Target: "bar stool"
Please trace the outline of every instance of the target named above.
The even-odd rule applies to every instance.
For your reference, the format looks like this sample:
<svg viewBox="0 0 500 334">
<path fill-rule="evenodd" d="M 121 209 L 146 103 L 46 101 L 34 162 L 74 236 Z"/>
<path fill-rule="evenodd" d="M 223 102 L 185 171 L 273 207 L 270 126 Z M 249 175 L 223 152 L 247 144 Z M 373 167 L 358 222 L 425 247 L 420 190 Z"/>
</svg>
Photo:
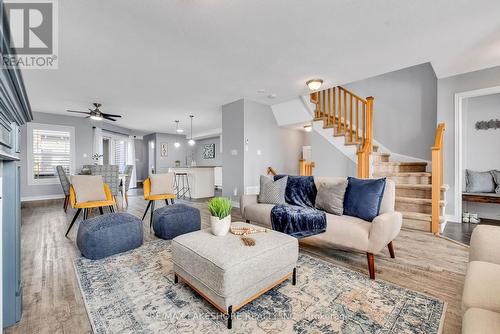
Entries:
<svg viewBox="0 0 500 334">
<path fill-rule="evenodd" d="M 190 186 L 189 182 L 188 173 L 184 172 L 180 172 L 182 173 L 175 173 L 175 184 L 174 186 L 176 190 L 176 194 L 177 198 L 181 198 L 185 199 L 186 197 L 186 192 L 189 196 L 190 199 L 191 197 Z M 182 182 L 182 186 L 181 188 L 181 184 Z"/>
</svg>

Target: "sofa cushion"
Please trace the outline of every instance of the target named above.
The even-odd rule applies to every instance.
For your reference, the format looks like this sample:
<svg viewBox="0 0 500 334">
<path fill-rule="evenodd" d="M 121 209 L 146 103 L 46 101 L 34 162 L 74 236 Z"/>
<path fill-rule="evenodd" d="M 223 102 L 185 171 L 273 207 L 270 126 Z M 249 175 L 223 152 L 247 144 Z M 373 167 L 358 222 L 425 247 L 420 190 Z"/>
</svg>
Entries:
<svg viewBox="0 0 500 334">
<path fill-rule="evenodd" d="M 326 215 L 327 221 L 327 228 L 325 232 L 314 236 L 313 238 L 319 240 L 326 242 L 324 243 L 334 244 L 343 248 L 364 251 L 368 250 L 369 242 L 369 236 L 371 227 L 371 223 L 358 218 L 344 215 L 343 216 L 339 216 L 327 213 Z"/>
<path fill-rule="evenodd" d="M 285 193 L 287 185 L 287 177 L 278 180 L 274 180 L 271 178 L 261 174 L 260 179 L 260 193 L 258 198 L 259 203 L 274 204 L 285 204 Z"/>
<path fill-rule="evenodd" d="M 479 261 L 486 262 L 495 263 L 500 265 L 500 227 L 496 226 L 488 225 L 478 225 L 474 230 L 471 237 L 470 246 L 469 257 L 469 261 Z"/>
<path fill-rule="evenodd" d="M 495 193 L 500 194 L 500 171 L 496 170 L 492 170 L 491 173 L 493 177 L 496 186 L 495 190 Z"/>
<path fill-rule="evenodd" d="M 470 308 L 480 308 L 496 312 L 500 312 L 500 265 L 496 264 L 479 261 L 473 261 L 468 264 L 462 299 L 462 309 L 465 311 Z"/>
<path fill-rule="evenodd" d="M 386 178 L 376 179 L 361 179 L 349 177 L 346 192 L 344 198 L 344 214 L 350 216 L 357 217 L 370 222 L 377 216 L 379 215 L 381 204 L 386 182 Z"/>
<path fill-rule="evenodd" d="M 314 177 L 310 176 L 295 176 L 289 175 L 288 178 L 285 195 L 285 199 L 286 203 L 291 205 L 305 207 L 310 207 L 314 208 L 317 193 L 317 189 L 314 181 Z M 275 175 L 275 180 L 285 177 L 285 175 Z"/>
<path fill-rule="evenodd" d="M 495 184 L 492 173 L 490 171 L 482 172 L 473 171 L 466 169 L 466 192 L 471 193 L 490 193 L 495 192 Z"/>
<path fill-rule="evenodd" d="M 272 227 L 271 218 L 271 211 L 275 205 L 273 204 L 256 203 L 245 206 L 244 213 L 246 219 L 253 222 L 263 225 L 270 228 Z"/>
<path fill-rule="evenodd" d="M 343 214 L 343 207 L 344 195 L 346 190 L 347 184 L 347 179 L 339 179 L 337 183 L 329 182 L 319 182 L 317 189 L 318 189 L 315 204 L 316 208 L 320 209 L 332 214 L 341 215 Z"/>
<path fill-rule="evenodd" d="M 482 309 L 476 308 L 469 308 L 465 313 L 463 317 L 462 326 L 462 334 L 475 334 L 479 333 L 484 334 L 495 334 L 500 333 L 500 313 L 490 311 Z"/>
</svg>

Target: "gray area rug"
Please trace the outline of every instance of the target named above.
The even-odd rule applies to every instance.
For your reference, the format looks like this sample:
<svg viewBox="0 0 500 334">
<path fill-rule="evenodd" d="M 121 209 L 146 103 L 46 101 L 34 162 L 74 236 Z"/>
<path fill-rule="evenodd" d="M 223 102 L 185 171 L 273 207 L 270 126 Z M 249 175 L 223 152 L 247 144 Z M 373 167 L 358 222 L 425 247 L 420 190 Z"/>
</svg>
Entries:
<svg viewBox="0 0 500 334">
<path fill-rule="evenodd" d="M 156 240 L 146 243 L 138 249 L 97 261 L 81 258 L 75 259 L 75 269 L 90 320 L 95 333 L 219 333 L 223 332 L 244 333 L 440 333 L 444 316 L 446 304 L 438 299 L 379 280 L 373 281 L 363 274 L 340 267 L 302 253 L 299 256 L 297 285 L 293 286 L 289 280 L 244 307 L 234 315 L 232 331 L 226 330 L 226 318 L 183 283 L 174 284 L 170 248 L 170 242 L 162 240 Z"/>
</svg>

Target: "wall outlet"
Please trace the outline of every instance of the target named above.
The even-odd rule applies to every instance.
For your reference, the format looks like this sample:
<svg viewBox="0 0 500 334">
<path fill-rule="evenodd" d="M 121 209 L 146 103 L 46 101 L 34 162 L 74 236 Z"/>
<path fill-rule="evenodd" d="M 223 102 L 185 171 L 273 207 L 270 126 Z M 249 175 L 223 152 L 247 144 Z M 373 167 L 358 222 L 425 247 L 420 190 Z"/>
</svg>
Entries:
<svg viewBox="0 0 500 334">
<path fill-rule="evenodd" d="M 85 152 L 83 155 L 83 158 L 87 158 L 88 156 Z"/>
<path fill-rule="evenodd" d="M 238 194 L 238 189 L 236 186 L 233 191 L 233 196 L 237 196 Z"/>
<path fill-rule="evenodd" d="M 257 155 L 260 155 L 258 156 L 262 155 L 262 150 L 258 149 L 260 150 L 257 150 Z"/>
<path fill-rule="evenodd" d="M 236 156 L 238 155 L 238 150 L 234 149 L 232 150 L 231 151 L 231 155 Z"/>
</svg>

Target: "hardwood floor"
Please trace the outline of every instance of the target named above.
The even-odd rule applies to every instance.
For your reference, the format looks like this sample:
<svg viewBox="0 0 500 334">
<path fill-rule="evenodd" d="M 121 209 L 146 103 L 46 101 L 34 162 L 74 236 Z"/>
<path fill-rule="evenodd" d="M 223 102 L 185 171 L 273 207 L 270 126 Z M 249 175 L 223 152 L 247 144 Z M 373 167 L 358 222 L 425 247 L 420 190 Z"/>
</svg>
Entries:
<svg viewBox="0 0 500 334">
<path fill-rule="evenodd" d="M 449 238 L 467 245 L 470 245 L 470 240 L 473 230 L 479 225 L 491 225 L 500 226 L 500 221 L 496 220 L 488 219 L 483 218 L 479 224 L 471 223 L 448 223 L 446 226 L 444 231 L 442 235 Z"/>
<path fill-rule="evenodd" d="M 63 235 L 74 213 L 71 208 L 66 215 L 62 208 L 63 200 L 24 203 L 22 210 L 22 267 L 23 289 L 23 317 L 17 325 L 7 329 L 4 333 L 90 333 L 91 329 L 73 268 L 73 260 L 80 255 L 74 243 L 78 227 L 76 223 L 68 238 Z M 459 333 L 461 329 L 461 316 L 460 303 L 469 248 L 423 232 L 403 230 L 394 243 L 396 259 L 391 259 L 387 247 L 382 254 L 375 255 L 375 267 L 377 278 L 443 299 L 448 303 L 443 333 Z M 337 250 L 331 245 L 303 240 L 301 244 L 301 250 L 315 255 L 335 264 L 368 274 L 365 254 Z M 129 207 L 122 210 L 141 217 L 146 204 L 139 192 L 129 197 Z M 202 225 L 208 227 L 209 214 L 204 201 L 188 203 L 201 209 Z M 145 241 L 157 238 L 149 230 L 148 219 L 145 219 L 144 228 Z M 234 221 L 241 219 L 238 209 L 234 209 L 232 215 Z"/>
</svg>

